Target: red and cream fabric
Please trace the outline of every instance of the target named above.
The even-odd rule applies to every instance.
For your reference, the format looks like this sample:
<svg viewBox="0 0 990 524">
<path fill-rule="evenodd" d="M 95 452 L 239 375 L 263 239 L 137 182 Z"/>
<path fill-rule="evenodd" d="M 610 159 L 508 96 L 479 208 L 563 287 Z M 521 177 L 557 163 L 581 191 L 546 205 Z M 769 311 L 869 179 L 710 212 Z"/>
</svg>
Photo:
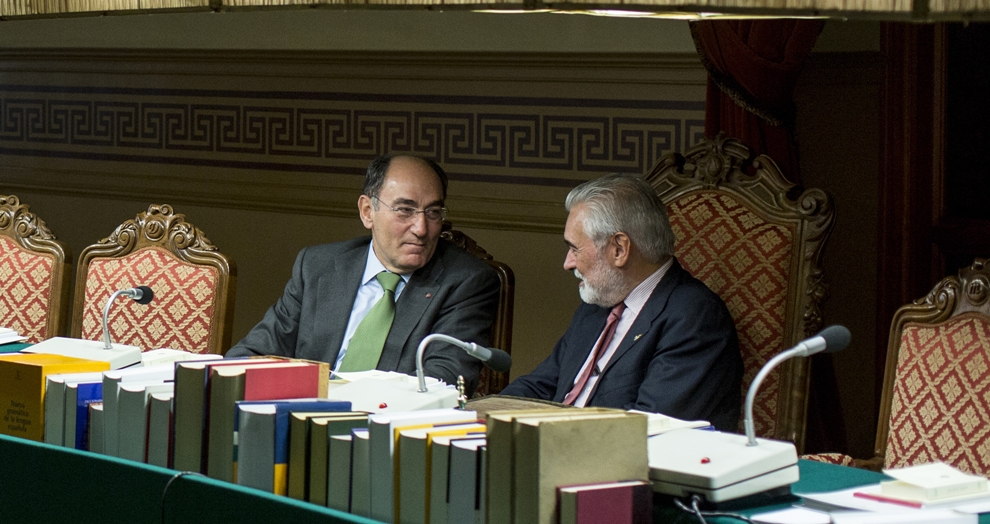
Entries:
<svg viewBox="0 0 990 524">
<path fill-rule="evenodd" d="M 11 328 L 27 338 L 25 342 L 38 343 L 56 334 L 47 332 L 53 298 L 54 257 L 25 250 L 10 238 L 5 236 L 0 236 L 0 326 Z"/>
<path fill-rule="evenodd" d="M 990 318 L 979 312 L 962 313 L 940 324 L 926 325 L 907 323 L 903 329 L 896 370 L 884 467 L 894 468 L 934 461 L 942 461 L 968 473 L 990 475 Z"/>
<path fill-rule="evenodd" d="M 128 299 L 120 298 L 110 309 L 108 321 L 112 342 L 140 347 L 144 351 L 165 347 L 199 353 L 209 352 L 209 341 L 215 330 L 212 324 L 216 303 L 218 272 L 215 268 L 191 264 L 178 259 L 166 250 L 148 247 L 118 258 L 95 258 L 90 263 L 86 278 L 85 299 L 82 326 L 82 339 L 102 340 L 102 314 L 105 303 L 114 291 L 144 285 L 150 286 L 154 293 L 154 299 L 150 304 L 142 305 Z"/>
<path fill-rule="evenodd" d="M 681 265 L 724 300 L 736 325 L 744 365 L 743 396 L 759 370 L 767 360 L 784 349 L 785 318 L 793 235 L 788 227 L 768 222 L 739 200 L 722 192 L 700 190 L 688 194 L 668 205 L 671 225 L 676 238 L 675 252 Z M 773 436 L 776 428 L 777 400 L 780 384 L 779 374 L 775 371 L 763 382 L 754 404 L 753 414 L 756 433 L 761 436 Z"/>
<path fill-rule="evenodd" d="M 820 453 L 818 454 L 802 455 L 801 458 L 806 460 L 852 467 L 856 466 L 854 459 L 850 456 L 839 453 Z"/>
</svg>

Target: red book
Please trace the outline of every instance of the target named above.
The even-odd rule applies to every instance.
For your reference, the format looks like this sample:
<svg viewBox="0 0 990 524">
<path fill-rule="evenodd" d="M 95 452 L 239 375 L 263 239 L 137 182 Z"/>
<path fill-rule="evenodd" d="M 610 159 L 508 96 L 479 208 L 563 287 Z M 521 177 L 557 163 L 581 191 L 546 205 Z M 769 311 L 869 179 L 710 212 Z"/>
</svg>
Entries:
<svg viewBox="0 0 990 524">
<path fill-rule="evenodd" d="M 653 493 L 650 483 L 645 481 L 630 481 L 563 487 L 558 489 L 560 507 L 560 524 L 650 524 L 652 520 L 652 503 Z"/>
</svg>

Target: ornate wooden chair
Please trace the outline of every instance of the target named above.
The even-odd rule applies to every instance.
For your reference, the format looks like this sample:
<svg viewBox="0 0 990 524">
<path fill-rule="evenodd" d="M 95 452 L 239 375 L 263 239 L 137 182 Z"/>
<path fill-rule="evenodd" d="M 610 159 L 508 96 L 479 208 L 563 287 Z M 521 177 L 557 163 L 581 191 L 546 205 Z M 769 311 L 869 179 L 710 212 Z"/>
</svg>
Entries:
<svg viewBox="0 0 990 524">
<path fill-rule="evenodd" d="M 71 336 L 94 340 L 102 340 L 102 314 L 105 303 L 114 291 L 147 284 L 154 292 L 155 299 L 147 306 L 128 300 L 111 306 L 108 322 L 112 340 L 117 343 L 132 345 L 147 350 L 165 347 L 200 353 L 222 353 L 230 344 L 236 274 L 234 262 L 217 250 L 200 229 L 185 221 L 184 215 L 174 213 L 170 205 L 153 205 L 133 219 L 124 222 L 109 237 L 82 250 L 77 271 Z"/>
<path fill-rule="evenodd" d="M 834 209 L 831 197 L 820 189 L 803 190 L 786 181 L 773 161 L 764 155 L 753 159 L 749 148 L 738 140 L 720 134 L 680 154 L 670 153 L 661 158 L 646 176 L 668 208 L 671 225 L 676 237 L 675 253 L 682 266 L 723 298 L 736 324 L 744 365 L 743 396 L 759 369 L 773 356 L 821 330 L 821 306 L 827 295 L 821 268 L 822 250 L 833 225 Z M 791 441 L 801 450 L 805 437 L 809 367 L 808 359 L 793 359 L 783 364 L 764 381 L 754 404 L 754 424 L 758 436 Z"/>
<path fill-rule="evenodd" d="M 945 278 L 926 296 L 900 308 L 894 315 L 890 332 L 874 457 L 863 461 L 836 454 L 804 457 L 827 462 L 844 462 L 871 469 L 895 468 L 941 460 L 971 474 L 990 475 L 990 260 L 976 258 L 971 266 L 961 269 L 957 275 Z"/>
<path fill-rule="evenodd" d="M 462 232 L 452 229 L 450 222 L 444 222 L 441 237 L 484 261 L 497 272 L 500 282 L 500 289 L 497 312 L 492 331 L 492 346 L 511 354 L 512 325 L 514 301 L 514 275 L 510 267 L 504 263 L 494 260 L 494 257 L 481 247 L 472 239 Z M 474 396 L 475 398 L 498 393 L 508 385 L 509 379 L 509 372 L 495 372 L 487 367 L 483 367 Z"/>
<path fill-rule="evenodd" d="M 70 280 L 70 251 L 65 243 L 56 239 L 44 222 L 33 213 L 13 195 L 0 195 L 0 326 L 13 328 L 30 343 L 36 343 L 64 333 L 68 312 Z"/>
</svg>

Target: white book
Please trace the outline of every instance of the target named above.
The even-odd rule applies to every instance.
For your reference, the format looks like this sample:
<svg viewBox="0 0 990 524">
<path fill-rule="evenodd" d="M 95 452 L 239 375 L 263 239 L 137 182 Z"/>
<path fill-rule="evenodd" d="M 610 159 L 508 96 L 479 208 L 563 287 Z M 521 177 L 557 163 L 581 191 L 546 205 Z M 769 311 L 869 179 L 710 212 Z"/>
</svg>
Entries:
<svg viewBox="0 0 990 524">
<path fill-rule="evenodd" d="M 399 428 L 411 426 L 438 423 L 467 422 L 478 420 L 476 412 L 460 410 L 452 408 L 396 413 L 383 413 L 369 416 L 369 463 L 371 494 L 371 518 L 388 523 L 394 522 L 394 504 L 395 480 L 394 447 L 396 432 Z"/>
<path fill-rule="evenodd" d="M 175 384 L 171 382 L 163 382 L 149 383 L 137 382 L 122 384 L 119 391 L 117 428 L 118 440 L 118 457 L 140 462 L 144 462 L 146 458 L 147 426 L 148 416 L 149 396 L 156 393 L 173 393 Z"/>
<path fill-rule="evenodd" d="M 89 405 L 89 451 L 96 453 L 103 453 L 103 417 L 104 413 L 103 408 L 103 402 L 93 403 Z"/>
<path fill-rule="evenodd" d="M 328 440 L 328 452 L 327 507 L 350 513 L 352 434 L 347 435 L 331 435 Z"/>
<path fill-rule="evenodd" d="M 147 444 L 147 463 L 163 467 L 170 467 L 172 417 L 173 413 L 172 400 L 175 392 L 153 393 L 149 399 L 148 433 Z"/>
<path fill-rule="evenodd" d="M 476 522 L 480 516 L 483 522 L 483 508 L 480 504 L 480 500 L 484 495 L 483 491 L 479 491 L 481 450 L 487 441 L 482 438 L 474 439 L 453 441 L 450 446 L 449 477 L 448 522 L 452 524 L 471 523 Z"/>
<path fill-rule="evenodd" d="M 880 482 L 882 495 L 921 502 L 928 502 L 977 494 L 988 494 L 988 483 L 986 478 L 978 475 L 970 475 L 942 462 L 936 462 L 901 468 L 885 469 L 882 471 L 896 480 Z"/>
<path fill-rule="evenodd" d="M 144 381 L 149 383 L 170 381 L 174 379 L 174 364 L 164 364 L 155 366 L 141 367 L 107 371 L 103 373 L 104 417 L 104 454 L 112 456 L 118 456 L 117 404 L 120 384 L 124 383 Z"/>
<path fill-rule="evenodd" d="M 60 446 L 64 444 L 65 391 L 67 383 L 90 382 L 102 380 L 103 372 L 85 372 L 83 373 L 55 374 L 47 376 L 44 401 L 45 419 L 44 442 Z"/>
</svg>

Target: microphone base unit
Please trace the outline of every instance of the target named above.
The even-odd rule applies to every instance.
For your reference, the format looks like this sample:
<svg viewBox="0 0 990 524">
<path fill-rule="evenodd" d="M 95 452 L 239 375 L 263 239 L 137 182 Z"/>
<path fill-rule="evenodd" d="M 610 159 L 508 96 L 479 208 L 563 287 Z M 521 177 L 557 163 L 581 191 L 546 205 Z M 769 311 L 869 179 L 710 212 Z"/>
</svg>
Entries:
<svg viewBox="0 0 990 524">
<path fill-rule="evenodd" d="M 361 378 L 333 388 L 328 393 L 328 397 L 335 400 L 350 401 L 354 410 L 375 413 L 384 413 L 413 411 L 442 408 L 454 408 L 458 406 L 458 390 L 440 381 L 427 385 L 425 392 L 420 392 L 416 377 L 404 376 L 400 378 Z"/>
<path fill-rule="evenodd" d="M 112 344 L 110 349 L 104 349 L 104 342 L 61 337 L 53 337 L 24 349 L 22 352 L 27 353 L 54 354 L 92 360 L 109 362 L 111 369 L 118 369 L 127 367 L 141 362 L 141 349 L 132 345 Z"/>
<path fill-rule="evenodd" d="M 765 439 L 757 439 L 758 446 L 748 445 L 748 438 L 744 435 L 703 430 L 681 429 L 650 437 L 648 443 L 650 478 L 655 492 L 682 497 L 697 493 L 710 502 L 720 502 L 744 497 L 790 485 L 799 480 L 796 449 L 792 443 Z"/>
</svg>

